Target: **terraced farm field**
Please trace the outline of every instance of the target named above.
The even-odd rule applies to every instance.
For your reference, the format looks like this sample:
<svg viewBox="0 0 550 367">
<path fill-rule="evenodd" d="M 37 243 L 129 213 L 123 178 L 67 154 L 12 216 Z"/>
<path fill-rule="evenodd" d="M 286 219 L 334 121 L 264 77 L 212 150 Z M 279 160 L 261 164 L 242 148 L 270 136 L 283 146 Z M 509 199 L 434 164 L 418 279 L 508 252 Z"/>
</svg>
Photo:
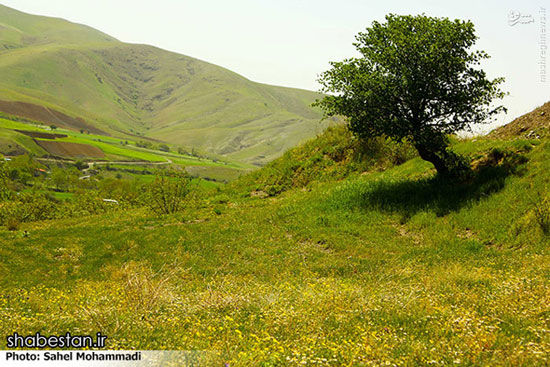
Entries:
<svg viewBox="0 0 550 367">
<path fill-rule="evenodd" d="M 0 137 L 5 136 L 10 138 L 0 147 L 4 154 L 11 152 L 21 153 L 26 152 L 32 153 L 39 158 L 70 160 L 80 159 L 86 161 L 118 162 L 119 164 L 130 165 L 136 164 L 153 166 L 157 164 L 204 167 L 203 169 L 190 170 L 194 175 L 205 178 L 225 181 L 233 179 L 246 172 L 252 170 L 253 166 L 216 156 L 196 153 L 196 155 L 150 149 L 138 146 L 141 141 L 136 141 L 107 136 L 91 134 L 60 128 L 52 129 L 37 122 L 16 121 L 0 118 Z"/>
</svg>

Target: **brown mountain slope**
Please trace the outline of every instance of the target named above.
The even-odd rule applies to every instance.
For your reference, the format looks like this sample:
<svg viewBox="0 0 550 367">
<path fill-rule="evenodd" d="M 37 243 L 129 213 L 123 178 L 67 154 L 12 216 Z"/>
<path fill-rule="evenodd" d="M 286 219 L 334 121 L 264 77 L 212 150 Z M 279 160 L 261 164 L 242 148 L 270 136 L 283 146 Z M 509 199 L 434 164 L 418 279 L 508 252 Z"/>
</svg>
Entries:
<svg viewBox="0 0 550 367">
<path fill-rule="evenodd" d="M 530 138 L 535 138 L 549 135 L 550 127 L 550 102 L 548 102 L 543 105 L 528 113 L 519 117 L 507 124 L 492 131 L 489 135 L 490 137 L 499 138 L 511 138 L 515 137 Z"/>
</svg>

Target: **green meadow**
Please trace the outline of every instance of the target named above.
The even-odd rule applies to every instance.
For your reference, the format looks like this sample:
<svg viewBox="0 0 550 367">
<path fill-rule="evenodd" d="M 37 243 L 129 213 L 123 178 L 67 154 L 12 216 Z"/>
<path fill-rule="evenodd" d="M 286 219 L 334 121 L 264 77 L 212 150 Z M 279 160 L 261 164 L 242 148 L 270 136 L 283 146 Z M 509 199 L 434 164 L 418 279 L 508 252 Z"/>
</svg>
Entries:
<svg viewBox="0 0 550 367">
<path fill-rule="evenodd" d="M 1 228 L 0 263 L 0 308 L 1 332 L 57 334 L 69 330 L 87 334 L 99 331 L 108 336 L 108 349 L 208 350 L 231 366 L 335 365 L 426 365 L 508 366 L 547 365 L 550 347 L 548 303 L 550 298 L 550 257 L 547 225 L 550 218 L 548 191 L 550 144 L 543 140 L 455 140 L 452 148 L 468 155 L 476 169 L 474 178 L 459 184 L 442 181 L 428 163 L 387 142 L 374 147 L 369 160 L 349 154 L 350 144 L 343 129 L 331 129 L 319 138 L 293 150 L 271 164 L 224 187 L 203 189 L 181 212 L 160 216 L 144 208 L 108 211 L 99 215 L 25 223 L 16 232 Z M 273 192 L 269 197 L 250 195 L 257 191 Z M 309 172 L 328 172 L 310 179 Z"/>
</svg>

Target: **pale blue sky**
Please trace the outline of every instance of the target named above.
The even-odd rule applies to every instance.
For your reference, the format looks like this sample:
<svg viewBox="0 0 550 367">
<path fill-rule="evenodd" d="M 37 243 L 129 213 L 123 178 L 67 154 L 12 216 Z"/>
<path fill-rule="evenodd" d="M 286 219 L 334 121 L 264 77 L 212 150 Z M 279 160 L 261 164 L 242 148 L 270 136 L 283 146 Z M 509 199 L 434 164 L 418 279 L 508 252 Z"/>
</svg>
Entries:
<svg viewBox="0 0 550 367">
<path fill-rule="evenodd" d="M 419 0 L 415 1 L 395 0 L 378 1 L 340 0 L 278 0 L 274 1 L 246 0 L 158 0 L 152 1 L 108 0 L 0 0 L 2 4 L 30 13 L 59 17 L 96 28 L 125 42 L 149 44 L 204 60 L 227 68 L 257 82 L 316 90 L 319 86 L 316 82 L 317 75 L 329 67 L 328 62 L 356 55 L 352 44 L 355 34 L 371 24 L 372 20 L 383 20 L 386 13 L 411 14 L 423 14 L 473 20 L 479 36 L 478 45 L 493 57 L 483 65 L 491 77 L 504 76 L 507 80 L 504 88 L 511 93 L 503 103 L 510 109 L 508 115 L 499 118 L 500 125 L 550 100 L 550 73 L 545 83 L 540 81 L 541 29 L 540 7 L 545 8 L 550 18 L 550 9 L 546 1 L 531 0 L 521 1 L 443 1 Z M 531 15 L 534 22 L 509 26 L 508 20 L 509 11 L 518 11 L 523 15 Z M 546 62 L 550 72 L 550 58 Z"/>
</svg>

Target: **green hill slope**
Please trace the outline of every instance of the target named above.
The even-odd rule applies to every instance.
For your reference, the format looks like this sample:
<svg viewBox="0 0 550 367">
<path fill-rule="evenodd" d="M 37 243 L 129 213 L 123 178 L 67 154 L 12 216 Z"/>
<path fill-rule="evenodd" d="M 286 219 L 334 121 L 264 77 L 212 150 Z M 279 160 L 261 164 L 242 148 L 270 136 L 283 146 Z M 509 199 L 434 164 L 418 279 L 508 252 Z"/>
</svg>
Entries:
<svg viewBox="0 0 550 367">
<path fill-rule="evenodd" d="M 96 42 L 114 42 L 118 41 L 112 37 L 87 26 L 82 25 L 69 22 L 63 19 L 39 16 L 24 13 L 8 7 L 0 5 L 0 49 L 13 49 L 36 45 L 56 43 L 71 44 L 76 44 Z"/>
<path fill-rule="evenodd" d="M 56 19 L 25 14 L 0 5 L 0 84 L 0 110 L 13 113 L 14 107 L 10 103 L 17 101 L 46 107 L 72 117 L 80 117 L 89 125 L 105 134 L 114 135 L 135 134 L 189 147 L 193 147 L 256 164 L 263 164 L 305 139 L 323 130 L 326 124 L 319 124 L 321 113 L 310 107 L 311 102 L 318 97 L 317 93 L 256 83 L 228 70 L 193 58 L 144 45 L 125 44 L 91 28 Z M 29 118 L 33 118 L 34 107 L 30 106 Z M 80 128 L 67 123 L 66 127 Z"/>
</svg>

